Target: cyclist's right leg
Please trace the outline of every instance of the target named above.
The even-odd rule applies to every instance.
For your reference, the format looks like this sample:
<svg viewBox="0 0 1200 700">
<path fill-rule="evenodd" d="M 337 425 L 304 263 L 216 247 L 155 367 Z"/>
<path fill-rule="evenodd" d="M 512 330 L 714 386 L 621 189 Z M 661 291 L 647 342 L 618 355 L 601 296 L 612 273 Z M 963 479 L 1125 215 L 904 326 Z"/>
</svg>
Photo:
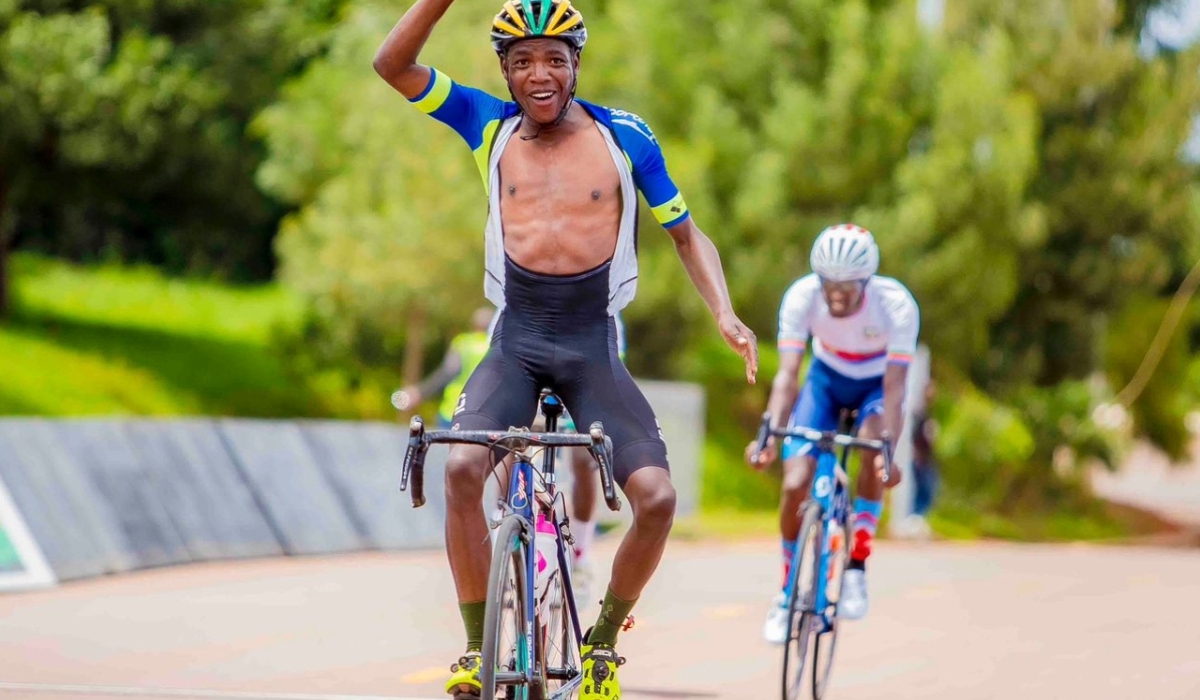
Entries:
<svg viewBox="0 0 1200 700">
<path fill-rule="evenodd" d="M 791 566 L 792 546 L 798 536 L 801 525 L 801 507 L 810 495 L 813 476 L 815 471 L 815 459 L 808 454 L 794 456 L 783 461 L 783 474 L 779 520 L 784 556 L 783 583 L 785 587 Z"/>
<path fill-rule="evenodd" d="M 788 614 L 784 592 L 792 570 L 795 544 L 801 525 L 801 506 L 809 497 L 815 466 L 812 443 L 786 439 L 782 448 L 783 477 L 779 519 L 781 540 L 782 572 L 780 588 L 772 600 L 763 627 L 763 636 L 768 642 L 783 644 L 787 637 Z M 824 365 L 818 361 L 813 361 L 788 425 L 795 427 L 807 427 L 823 430 L 836 429 L 839 408 L 829 389 Z"/>
<path fill-rule="evenodd" d="M 446 508 L 446 549 L 453 575 L 467 639 L 466 654 L 451 669 L 453 674 L 446 684 L 447 693 L 463 697 L 477 696 L 481 691 L 478 654 L 482 648 L 490 558 L 489 534 L 482 501 L 485 479 L 502 455 L 483 447 L 470 445 L 453 445 L 447 458 L 445 478 Z M 540 384 L 505 355 L 502 330 L 498 329 L 488 354 L 468 379 L 458 403 L 459 409 L 452 418 L 452 428 L 464 430 L 495 430 L 530 424 L 534 417 Z"/>
</svg>

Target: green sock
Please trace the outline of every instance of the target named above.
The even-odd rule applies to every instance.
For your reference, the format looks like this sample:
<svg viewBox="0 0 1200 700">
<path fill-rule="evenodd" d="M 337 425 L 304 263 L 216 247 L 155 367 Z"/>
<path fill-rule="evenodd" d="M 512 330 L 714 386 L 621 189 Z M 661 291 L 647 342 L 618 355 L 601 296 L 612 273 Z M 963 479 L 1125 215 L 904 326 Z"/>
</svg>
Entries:
<svg viewBox="0 0 1200 700">
<path fill-rule="evenodd" d="M 626 621 L 627 617 L 636 603 L 636 599 L 632 601 L 623 600 L 614 594 L 610 587 L 606 593 L 602 606 L 601 614 L 588 639 L 591 644 L 615 645 L 618 633 Z"/>
<path fill-rule="evenodd" d="M 481 651 L 484 633 L 484 627 L 486 604 L 486 600 L 474 602 L 459 603 L 460 610 L 467 636 L 467 651 Z"/>
</svg>

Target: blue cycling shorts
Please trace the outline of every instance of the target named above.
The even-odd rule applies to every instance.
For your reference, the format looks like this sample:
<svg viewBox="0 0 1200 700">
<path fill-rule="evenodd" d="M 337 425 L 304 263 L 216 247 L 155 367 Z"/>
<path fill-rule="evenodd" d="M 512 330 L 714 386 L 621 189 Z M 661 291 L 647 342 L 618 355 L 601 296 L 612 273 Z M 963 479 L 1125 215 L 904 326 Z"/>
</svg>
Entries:
<svg viewBox="0 0 1200 700">
<path fill-rule="evenodd" d="M 839 412 L 843 409 L 858 410 L 856 429 L 868 416 L 883 414 L 883 376 L 860 379 L 851 379 L 835 371 L 819 360 L 814 359 L 789 421 L 789 427 L 806 427 L 824 431 L 838 429 Z M 812 442 L 786 438 L 781 453 L 783 460 L 806 454 L 812 449 Z"/>
</svg>

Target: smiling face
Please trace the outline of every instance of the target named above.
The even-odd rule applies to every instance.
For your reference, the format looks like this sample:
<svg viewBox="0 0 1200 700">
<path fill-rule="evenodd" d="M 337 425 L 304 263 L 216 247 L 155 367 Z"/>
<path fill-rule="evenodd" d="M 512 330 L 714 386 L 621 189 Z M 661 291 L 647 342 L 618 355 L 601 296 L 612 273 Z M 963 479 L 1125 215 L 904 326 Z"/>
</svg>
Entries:
<svg viewBox="0 0 1200 700">
<path fill-rule="evenodd" d="M 864 297 L 865 281 L 849 281 L 837 282 L 821 280 L 821 288 L 832 317 L 839 318 L 849 316 L 858 311 L 862 304 Z"/>
<path fill-rule="evenodd" d="M 578 52 L 565 42 L 557 39 L 538 38 L 520 41 L 514 44 L 501 59 L 501 67 L 515 99 L 525 114 L 538 124 L 553 124 L 571 99 L 579 64 Z"/>
</svg>

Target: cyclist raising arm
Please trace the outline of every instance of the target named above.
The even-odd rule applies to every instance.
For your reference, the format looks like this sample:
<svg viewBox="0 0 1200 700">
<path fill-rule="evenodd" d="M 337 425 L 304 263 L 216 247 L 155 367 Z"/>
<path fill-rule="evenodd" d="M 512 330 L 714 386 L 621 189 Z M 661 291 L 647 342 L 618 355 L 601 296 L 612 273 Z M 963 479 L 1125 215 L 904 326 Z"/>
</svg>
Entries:
<svg viewBox="0 0 1200 700">
<path fill-rule="evenodd" d="M 490 204 L 485 236 L 485 294 L 502 313 L 487 355 L 466 384 L 453 419 L 455 428 L 494 430 L 531 423 L 541 387 L 553 388 L 580 426 L 599 420 L 614 442 L 614 474 L 633 510 L 634 521 L 619 549 L 599 618 L 584 640 L 582 700 L 615 700 L 620 696 L 614 647 L 619 629 L 660 561 L 673 516 L 676 496 L 669 477 L 665 445 L 652 410 L 618 358 L 613 317 L 635 296 L 637 276 L 636 223 L 639 190 L 671 238 L 690 278 L 711 311 L 726 342 L 744 358 L 749 382 L 758 370 L 755 337 L 733 312 L 717 249 L 692 220 L 684 200 L 668 174 L 661 149 L 650 128 L 638 116 L 575 99 L 580 57 L 588 35 L 581 14 L 568 0 L 509 0 L 492 22 L 491 39 L 513 102 L 458 84 L 439 71 L 417 64 L 418 53 L 453 0 L 418 0 L 386 38 L 374 62 L 377 72 L 418 108 L 454 129 L 474 152 Z M 485 447 L 455 445 L 446 463 L 447 548 L 467 635 L 467 653 L 446 685 L 448 694 L 479 694 L 479 661 L 489 562 L 486 522 L 479 507 L 485 476 L 494 459 Z"/>
<path fill-rule="evenodd" d="M 919 308 L 906 286 L 891 278 L 876 275 L 880 255 L 871 233 L 857 226 L 845 224 L 825 228 L 814 243 L 810 260 L 812 273 L 796 281 L 785 294 L 779 316 L 780 367 L 774 379 L 768 407 L 773 425 L 836 430 L 840 409 L 857 410 L 860 437 L 890 441 L 903 430 L 903 408 L 908 367 L 916 348 L 919 323 Z M 862 469 L 858 478 L 850 565 L 845 573 L 838 615 L 850 619 L 862 618 L 869 608 L 864 567 L 882 510 L 884 469 L 889 489 L 899 482 L 899 471 L 876 452 L 863 452 L 863 463 L 875 467 Z M 796 537 L 800 528 L 800 506 L 810 491 L 815 462 L 808 454 L 812 444 L 788 439 L 783 445 L 784 476 L 780 518 L 786 584 Z M 786 642 L 788 617 L 782 593 L 772 603 L 764 629 L 764 638 L 777 644 Z M 798 376 L 811 335 L 814 358 L 802 390 L 798 390 Z M 777 449 L 772 438 L 753 466 L 764 468 L 774 460 Z M 747 446 L 747 460 L 754 460 L 756 442 Z"/>
</svg>

